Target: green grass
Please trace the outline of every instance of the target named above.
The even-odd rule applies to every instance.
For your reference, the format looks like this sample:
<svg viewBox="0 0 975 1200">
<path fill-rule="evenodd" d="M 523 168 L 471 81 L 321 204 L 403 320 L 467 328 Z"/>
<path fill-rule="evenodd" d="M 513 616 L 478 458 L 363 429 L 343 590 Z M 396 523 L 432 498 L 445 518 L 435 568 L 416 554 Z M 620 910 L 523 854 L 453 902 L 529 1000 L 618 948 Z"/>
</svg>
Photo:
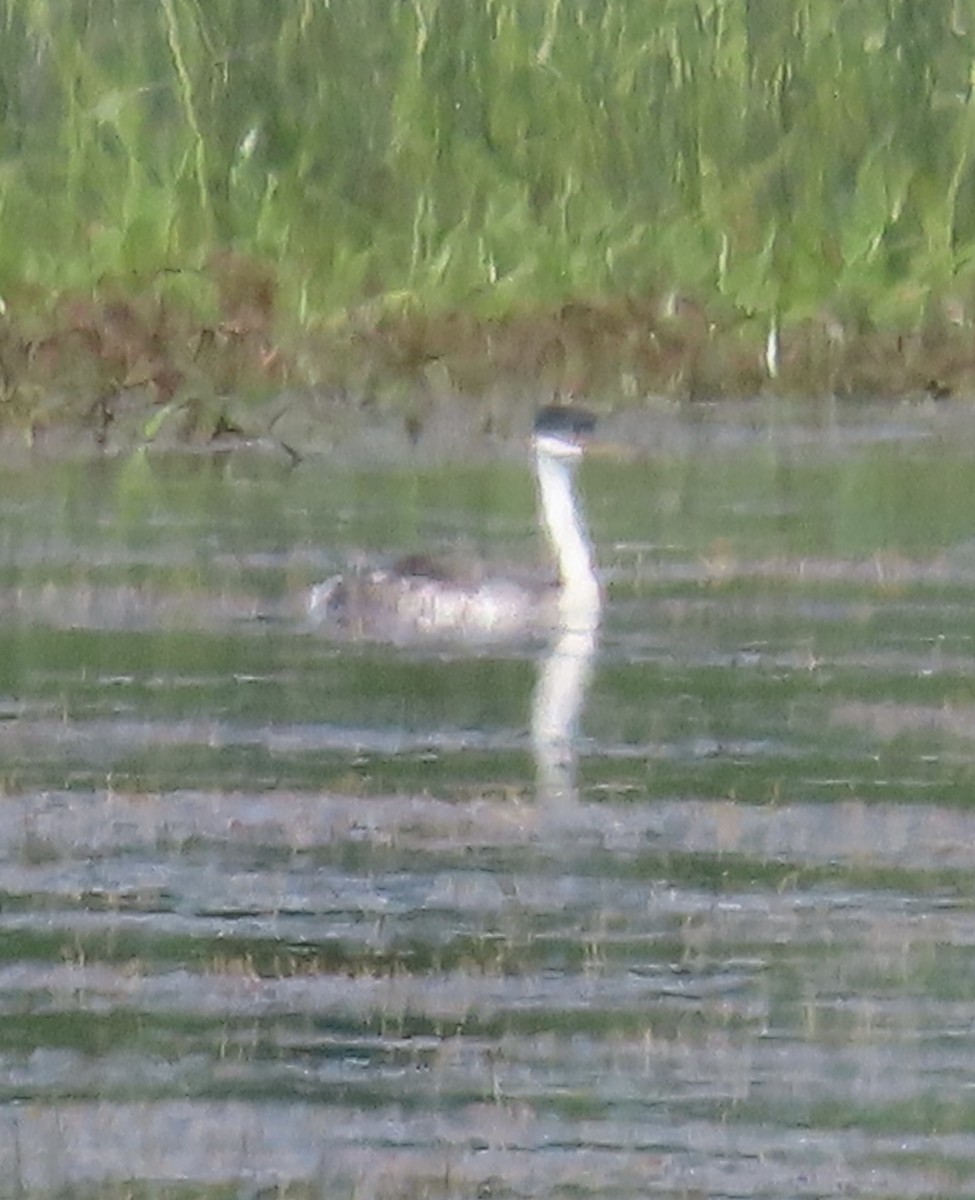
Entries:
<svg viewBox="0 0 975 1200">
<path fill-rule="evenodd" d="M 975 176 L 970 152 L 975 126 L 971 68 L 975 39 L 966 9 L 901 0 L 795 0 L 759 5 L 738 0 L 492 0 L 472 6 L 432 0 L 372 5 L 353 0 L 207 0 L 63 0 L 7 0 L 0 19 L 0 296 L 11 319 L 47 321 L 60 297 L 106 288 L 146 291 L 213 323 L 227 318 L 227 297 L 212 267 L 228 251 L 273 268 L 277 324 L 323 334 L 451 311 L 504 321 L 577 301 L 599 308 L 625 298 L 653 298 L 658 326 L 686 299 L 708 313 L 701 339 L 722 330 L 753 357 L 772 330 L 793 336 L 793 372 L 827 379 L 849 339 L 884 329 L 934 342 L 967 319 L 975 297 Z"/>
</svg>

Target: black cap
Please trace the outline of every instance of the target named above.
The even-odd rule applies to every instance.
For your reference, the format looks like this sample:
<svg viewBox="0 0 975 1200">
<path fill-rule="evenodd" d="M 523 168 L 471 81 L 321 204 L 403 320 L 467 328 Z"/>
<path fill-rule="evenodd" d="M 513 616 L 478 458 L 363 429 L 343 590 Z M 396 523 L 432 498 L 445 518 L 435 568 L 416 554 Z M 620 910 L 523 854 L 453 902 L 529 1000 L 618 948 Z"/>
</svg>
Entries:
<svg viewBox="0 0 975 1200">
<path fill-rule="evenodd" d="M 559 405 L 551 405 L 543 408 L 537 413 L 533 428 L 535 434 L 569 437 L 579 437 L 593 433 L 597 419 L 592 413 L 584 409 Z"/>
</svg>

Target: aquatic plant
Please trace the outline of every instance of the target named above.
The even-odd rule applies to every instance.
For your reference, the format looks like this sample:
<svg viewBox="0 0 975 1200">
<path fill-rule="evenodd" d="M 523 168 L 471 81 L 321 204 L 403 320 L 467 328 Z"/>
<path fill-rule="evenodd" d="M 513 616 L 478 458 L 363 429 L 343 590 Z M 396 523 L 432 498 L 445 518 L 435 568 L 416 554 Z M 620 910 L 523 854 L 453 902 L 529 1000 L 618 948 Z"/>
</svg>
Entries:
<svg viewBox="0 0 975 1200">
<path fill-rule="evenodd" d="M 228 252 L 273 266 L 278 320 L 307 330 L 367 332 L 424 314 L 458 312 L 509 320 L 579 302 L 603 312 L 624 301 L 653 307 L 653 321 L 635 329 L 649 356 L 668 360 L 668 331 L 683 312 L 677 341 L 697 343 L 694 355 L 681 357 L 680 380 L 709 375 L 706 346 L 728 330 L 722 364 L 744 343 L 753 372 L 762 346 L 766 371 L 829 379 L 846 360 L 850 339 L 881 328 L 928 340 L 967 326 L 973 291 L 972 32 L 962 7 L 883 0 L 824 6 L 805 0 L 762 6 L 739 0 L 548 0 L 457 5 L 431 0 L 373 7 L 348 0 L 270 6 L 259 0 L 70 1 L 53 9 L 39 0 L 7 0 L 0 18 L 0 296 L 9 315 L 44 316 L 61 295 L 152 282 L 152 290 L 224 330 L 235 323 L 208 263 Z"/>
</svg>

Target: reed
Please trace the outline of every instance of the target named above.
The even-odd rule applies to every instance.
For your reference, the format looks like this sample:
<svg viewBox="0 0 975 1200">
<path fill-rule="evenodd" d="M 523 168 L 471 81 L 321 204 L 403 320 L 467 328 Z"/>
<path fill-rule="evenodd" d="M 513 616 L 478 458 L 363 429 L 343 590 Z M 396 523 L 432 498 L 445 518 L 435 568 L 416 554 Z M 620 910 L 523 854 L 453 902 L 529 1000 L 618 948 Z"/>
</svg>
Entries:
<svg viewBox="0 0 975 1200">
<path fill-rule="evenodd" d="M 828 4 L 805 0 L 759 5 L 740 0 L 494 0 L 469 5 L 430 0 L 374 5 L 355 0 L 206 0 L 63 0 L 5 0 L 0 26 L 0 296 L 9 312 L 41 313 L 66 292 L 154 279 L 168 298 L 214 313 L 222 301 L 209 263 L 228 249 L 274 266 L 279 309 L 299 327 L 318 328 L 406 313 L 463 311 L 489 317 L 622 297 L 691 298 L 721 319 L 753 322 L 756 336 L 813 323 L 826 347 L 852 329 L 925 329 L 940 321 L 966 323 L 974 300 L 975 194 L 972 18 L 964 6 L 881 0 Z"/>
</svg>

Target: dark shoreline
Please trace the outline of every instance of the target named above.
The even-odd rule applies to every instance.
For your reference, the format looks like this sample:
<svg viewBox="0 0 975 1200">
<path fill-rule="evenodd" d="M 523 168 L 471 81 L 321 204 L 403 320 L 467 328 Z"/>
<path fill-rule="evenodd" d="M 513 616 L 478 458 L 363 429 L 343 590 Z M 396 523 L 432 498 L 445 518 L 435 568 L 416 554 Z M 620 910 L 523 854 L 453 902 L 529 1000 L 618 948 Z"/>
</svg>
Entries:
<svg viewBox="0 0 975 1200">
<path fill-rule="evenodd" d="M 874 400 L 927 397 L 942 400 L 975 393 L 975 337 L 969 326 L 945 320 L 920 331 L 865 330 L 849 332 L 836 321 L 821 320 L 784 330 L 777 340 L 776 362 L 769 363 L 769 333 L 753 320 L 666 296 L 566 303 L 554 309 L 488 317 L 462 312 L 349 313 L 341 323 L 299 330 L 276 310 L 274 280 L 262 269 L 236 261 L 218 281 L 219 311 L 202 317 L 149 289 L 127 295 L 117 288 L 98 296 L 64 296 L 44 319 L 8 312 L 0 322 L 1 432 L 34 444 L 56 434 L 104 444 L 154 442 L 201 444 L 226 438 L 267 436 L 281 414 L 281 393 L 327 395 L 329 409 L 400 409 L 406 422 L 421 423 L 425 405 L 451 396 L 475 404 L 503 392 L 532 406 L 542 400 L 605 396 L 617 407 L 642 406 L 651 396 L 703 402 L 757 396 Z"/>
</svg>

